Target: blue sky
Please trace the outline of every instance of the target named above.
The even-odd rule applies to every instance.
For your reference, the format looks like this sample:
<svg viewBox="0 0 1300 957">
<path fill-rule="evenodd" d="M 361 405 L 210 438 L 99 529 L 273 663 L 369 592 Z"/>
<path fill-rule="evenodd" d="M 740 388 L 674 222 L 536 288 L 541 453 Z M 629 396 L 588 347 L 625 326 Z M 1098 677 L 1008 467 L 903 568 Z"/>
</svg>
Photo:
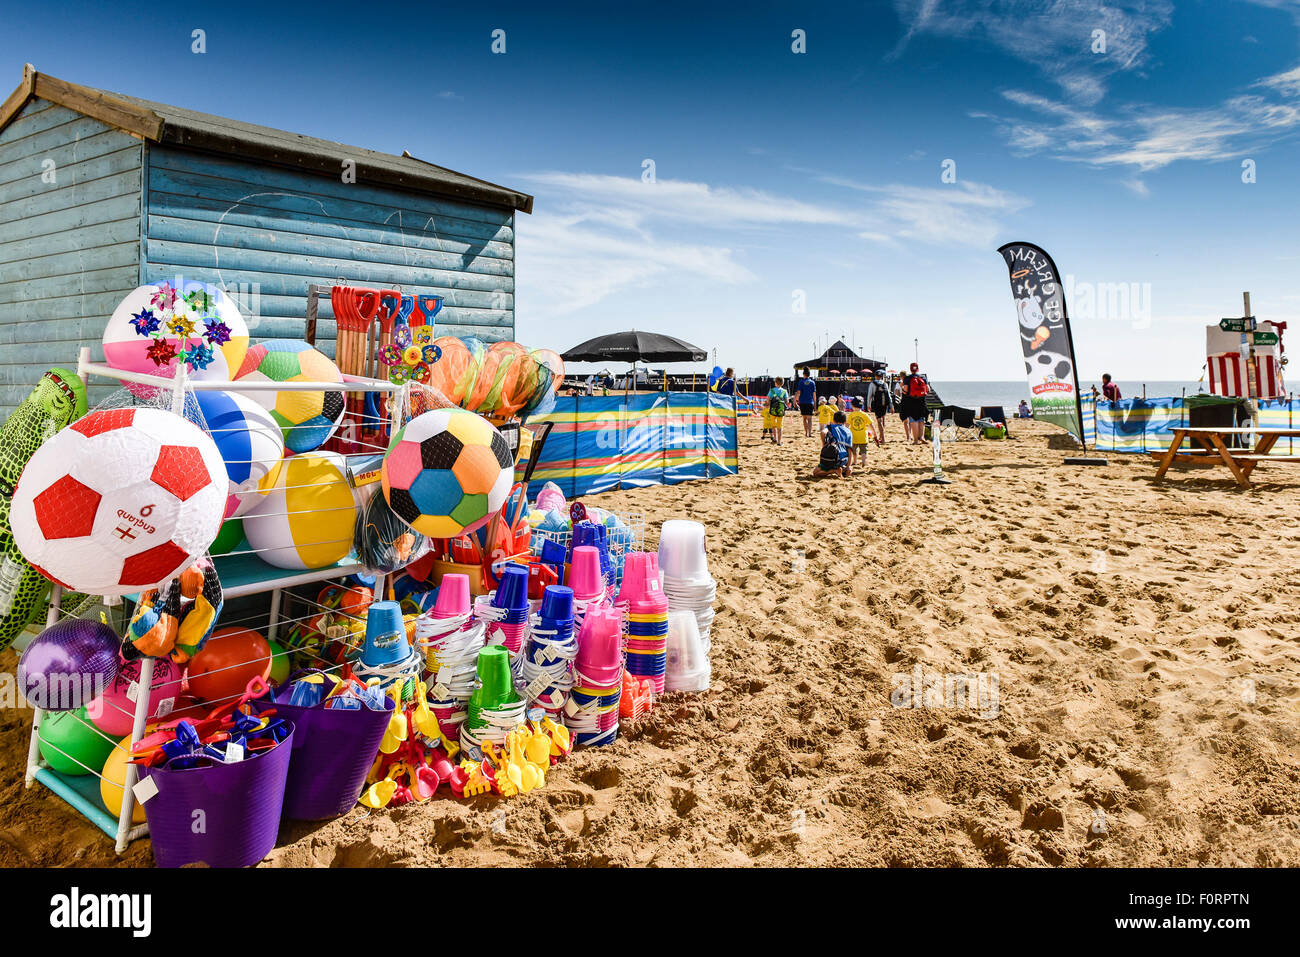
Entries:
<svg viewBox="0 0 1300 957">
<path fill-rule="evenodd" d="M 1131 3 L 899 0 L 868 5 L 747 3 L 728 11 L 665 2 L 611 11 L 608 4 L 370 6 L 315 4 L 126 5 L 62 4 L 56 23 L 18 7 L 5 12 L 0 64 L 15 86 L 24 62 L 69 80 L 382 150 L 402 151 L 535 194 L 536 211 L 518 222 L 517 335 L 522 342 L 564 349 L 594 334 L 633 327 L 680 335 L 743 372 L 786 371 L 821 339 L 842 337 L 897 364 L 909 361 L 917 338 L 923 367 L 938 379 L 1017 379 L 1023 371 L 1006 272 L 995 247 L 1014 238 L 1039 243 L 1071 280 L 1075 346 L 1084 381 L 1108 370 L 1124 381 L 1196 380 L 1204 360 L 1204 323 L 1241 313 L 1241 291 L 1250 289 L 1256 316 L 1283 321 L 1300 319 L 1300 163 L 1300 4 L 1276 2 Z M 207 31 L 207 53 L 189 52 L 194 28 Z M 505 30 L 505 54 L 491 52 L 494 29 Z M 805 31 L 806 53 L 792 52 L 794 30 Z M 1253 161 L 1256 182 L 1242 182 L 1245 160 Z M 1105 52 L 1093 52 L 1096 31 L 1105 31 Z M 940 178 L 949 159 L 956 181 Z"/>
</svg>

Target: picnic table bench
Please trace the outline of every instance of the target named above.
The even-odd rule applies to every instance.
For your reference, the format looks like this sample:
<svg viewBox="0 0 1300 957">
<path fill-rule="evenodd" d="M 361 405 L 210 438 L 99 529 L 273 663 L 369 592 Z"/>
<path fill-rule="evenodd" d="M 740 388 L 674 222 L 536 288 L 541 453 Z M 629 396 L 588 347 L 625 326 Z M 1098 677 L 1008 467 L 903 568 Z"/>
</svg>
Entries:
<svg viewBox="0 0 1300 957">
<path fill-rule="evenodd" d="M 1270 451 L 1279 439 L 1285 437 L 1300 437 L 1300 428 L 1200 427 L 1177 427 L 1172 430 L 1174 436 L 1167 451 L 1149 453 L 1160 463 L 1154 479 L 1159 482 L 1176 459 L 1187 464 L 1227 467 L 1240 487 L 1250 487 L 1249 475 L 1260 462 L 1300 462 L 1300 455 L 1269 455 Z M 1230 448 L 1225 441 L 1230 436 L 1257 436 L 1253 448 Z M 1186 438 L 1190 438 L 1201 447 L 1179 452 Z"/>
</svg>

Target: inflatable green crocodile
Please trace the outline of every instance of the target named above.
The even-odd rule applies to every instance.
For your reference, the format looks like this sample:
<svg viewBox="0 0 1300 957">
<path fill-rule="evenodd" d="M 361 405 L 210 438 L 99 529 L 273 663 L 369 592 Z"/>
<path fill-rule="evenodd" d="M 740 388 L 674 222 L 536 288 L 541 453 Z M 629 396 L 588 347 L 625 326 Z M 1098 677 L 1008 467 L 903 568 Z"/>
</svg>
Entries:
<svg viewBox="0 0 1300 957">
<path fill-rule="evenodd" d="M 53 368 L 44 374 L 31 394 L 0 427 L 0 651 L 4 650 L 28 626 L 44 604 L 50 583 L 26 562 L 15 544 L 10 525 L 10 513 L 13 491 L 26 463 L 47 438 L 87 413 L 86 388 L 77 373 L 61 368 Z"/>
</svg>

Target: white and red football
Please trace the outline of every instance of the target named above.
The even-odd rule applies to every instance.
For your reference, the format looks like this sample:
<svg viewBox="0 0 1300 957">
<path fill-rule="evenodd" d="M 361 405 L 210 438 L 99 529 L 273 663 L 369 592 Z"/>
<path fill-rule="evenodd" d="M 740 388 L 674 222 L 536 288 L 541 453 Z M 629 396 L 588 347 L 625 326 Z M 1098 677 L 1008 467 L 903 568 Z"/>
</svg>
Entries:
<svg viewBox="0 0 1300 957">
<path fill-rule="evenodd" d="M 70 589 L 104 596 L 128 595 L 169 580 L 205 553 L 219 531 L 227 494 L 226 468 L 214 441 L 196 425 L 168 411 L 144 407 L 94 411 L 43 443 L 24 468 L 13 496 L 11 518 L 14 539 L 25 558 L 47 578 Z"/>
</svg>

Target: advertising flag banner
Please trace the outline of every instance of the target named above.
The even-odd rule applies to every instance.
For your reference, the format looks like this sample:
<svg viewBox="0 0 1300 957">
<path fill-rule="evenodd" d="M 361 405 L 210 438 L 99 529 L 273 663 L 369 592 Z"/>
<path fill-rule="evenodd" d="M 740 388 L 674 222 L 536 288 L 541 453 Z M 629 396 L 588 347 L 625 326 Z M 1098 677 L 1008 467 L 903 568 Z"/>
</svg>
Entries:
<svg viewBox="0 0 1300 957">
<path fill-rule="evenodd" d="M 1057 268 L 1050 256 L 1038 246 L 1023 242 L 1013 242 L 998 248 L 1008 267 L 1034 417 L 1060 426 L 1083 442 L 1082 415 L 1074 352 L 1064 294 Z"/>
</svg>

